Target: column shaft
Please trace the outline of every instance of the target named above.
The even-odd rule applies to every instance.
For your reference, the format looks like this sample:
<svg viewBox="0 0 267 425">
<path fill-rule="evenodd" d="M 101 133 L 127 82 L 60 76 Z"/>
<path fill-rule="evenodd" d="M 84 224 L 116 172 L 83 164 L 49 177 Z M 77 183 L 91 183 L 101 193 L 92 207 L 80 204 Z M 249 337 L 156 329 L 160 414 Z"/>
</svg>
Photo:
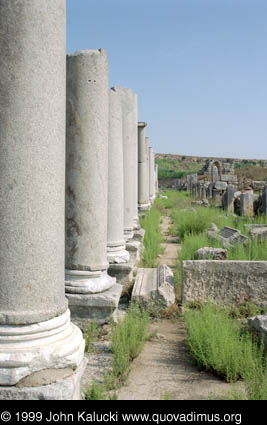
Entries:
<svg viewBox="0 0 267 425">
<path fill-rule="evenodd" d="M 1 51 L 0 66 L 0 120 L 1 124 L 0 141 L 0 241 L 1 245 L 0 256 L 0 324 L 28 324 L 50 319 L 66 310 L 67 306 L 64 294 L 64 214 L 64 188 L 65 171 L 64 167 L 65 149 L 64 129 L 65 107 L 65 1 L 60 0 L 44 2 L 40 0 L 18 1 L 14 2 L 0 1 L 0 47 Z"/>
<path fill-rule="evenodd" d="M 140 210 L 145 210 L 149 208 L 149 197 L 147 191 L 148 180 L 149 178 L 147 167 L 147 149 L 145 137 L 145 128 L 147 124 L 139 122 L 138 125 L 138 202 Z"/>
<path fill-rule="evenodd" d="M 109 93 L 109 136 L 108 159 L 109 166 L 108 167 L 108 242 L 107 246 L 108 256 L 108 261 L 111 263 L 118 263 L 127 262 L 129 259 L 129 253 L 125 250 L 124 229 L 124 212 L 123 169 L 123 151 L 122 128 L 122 111 L 120 98 L 115 88 L 112 88 Z"/>
<path fill-rule="evenodd" d="M 137 96 L 130 89 L 122 87 L 116 87 L 121 99 L 122 109 L 123 135 L 123 152 L 124 174 L 124 234 L 126 239 L 131 239 L 133 236 L 133 231 L 136 225 L 138 218 L 137 204 L 138 164 L 137 128 Z"/>
<path fill-rule="evenodd" d="M 79 380 L 74 370 L 79 369 L 83 358 L 84 348 L 81 331 L 70 323 L 70 315 L 64 293 L 64 207 L 65 165 L 65 93 L 66 87 L 65 70 L 65 0 L 24 0 L 8 1 L 0 0 L 0 82 L 0 120 L 1 124 L 0 143 L 0 292 L 0 399 L 42 398 L 49 399 L 54 397 L 56 389 L 53 383 L 61 377 L 69 377 L 68 388 L 61 398 L 71 399 L 74 393 L 74 380 Z M 63 378 L 62 385 L 66 382 Z"/>
<path fill-rule="evenodd" d="M 107 257 L 107 216 L 108 160 L 109 103 L 109 93 L 108 62 L 106 52 L 102 49 L 79 51 L 67 57 L 67 115 L 66 138 L 66 292 L 76 294 L 87 294 L 101 292 L 113 286 L 115 280 L 108 277 L 106 271 L 108 266 Z"/>
</svg>

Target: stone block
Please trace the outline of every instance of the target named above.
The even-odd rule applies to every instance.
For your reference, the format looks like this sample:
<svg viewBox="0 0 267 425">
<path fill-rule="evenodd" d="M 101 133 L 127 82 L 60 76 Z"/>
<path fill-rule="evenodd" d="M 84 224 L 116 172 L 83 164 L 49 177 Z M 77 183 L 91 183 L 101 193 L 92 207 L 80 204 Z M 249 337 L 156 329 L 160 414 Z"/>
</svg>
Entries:
<svg viewBox="0 0 267 425">
<path fill-rule="evenodd" d="M 238 243 L 244 243 L 248 241 L 248 238 L 244 235 L 242 235 L 238 229 L 235 229 L 228 226 L 226 226 L 221 230 L 220 231 L 210 228 L 207 233 L 208 237 L 211 239 L 217 240 L 222 242 L 224 248 L 231 247 Z"/>
<path fill-rule="evenodd" d="M 1 386 L 0 396 L 0 400 L 81 400 L 81 379 L 86 367 L 87 361 L 88 360 L 84 359 L 74 373 L 62 379 L 55 379 L 56 370 L 42 371 L 42 378 L 45 382 L 44 376 L 50 374 L 53 379 L 53 382 L 45 385 L 40 385 L 37 380 L 34 381 L 32 386 L 14 386 L 10 387 L 6 386 Z"/>
<path fill-rule="evenodd" d="M 145 230 L 143 228 L 139 228 L 141 229 L 135 231 L 134 234 L 133 240 L 136 241 L 143 242 L 145 233 Z"/>
<path fill-rule="evenodd" d="M 194 253 L 194 259 L 197 260 L 205 259 L 216 260 L 226 260 L 227 254 L 227 249 L 208 247 L 204 247 L 199 249 Z"/>
<path fill-rule="evenodd" d="M 144 305 L 151 302 L 156 302 L 160 304 L 163 309 L 175 303 L 175 298 L 173 279 L 173 274 L 169 267 L 165 265 L 161 265 L 158 269 L 154 268 L 139 268 L 137 274 L 132 294 L 132 300 Z"/>
<path fill-rule="evenodd" d="M 267 314 L 263 314 L 265 315 L 258 315 L 254 317 L 248 318 L 248 324 L 252 330 L 257 332 L 260 339 L 260 341 L 263 336 L 266 347 L 267 345 Z"/>
<path fill-rule="evenodd" d="M 126 263 L 118 264 L 110 264 L 108 271 L 108 274 L 113 277 L 116 278 L 116 282 L 124 286 L 131 282 L 133 279 L 134 264 L 130 262 Z"/>
<path fill-rule="evenodd" d="M 235 304 L 240 305 L 249 299 L 253 303 L 260 306 L 267 306 L 267 262 L 261 261 L 229 261 L 197 260 L 189 261 L 183 261 L 182 268 L 182 300 L 185 304 L 196 301 L 206 302 L 209 301 L 226 306 Z"/>
<path fill-rule="evenodd" d="M 143 244 L 139 241 L 135 240 L 133 240 L 129 242 L 126 242 L 126 249 L 130 254 L 130 262 L 134 264 L 135 264 L 140 261 L 143 248 Z"/>
<path fill-rule="evenodd" d="M 251 227 L 249 231 L 249 235 L 251 238 L 252 239 L 258 239 L 256 240 L 261 241 L 265 239 L 266 239 L 267 235 L 267 224 L 265 225 L 260 225 Z"/>
<path fill-rule="evenodd" d="M 214 183 L 214 188 L 219 191 L 223 191 L 227 189 L 227 184 L 226 182 L 218 181 Z"/>
<path fill-rule="evenodd" d="M 249 192 L 245 192 L 247 193 L 242 193 L 240 196 L 240 214 L 243 216 L 253 217 L 254 215 L 254 194 Z"/>
<path fill-rule="evenodd" d="M 105 323 L 109 321 L 113 313 L 117 314 L 116 313 L 118 306 L 122 290 L 122 285 L 116 284 L 109 289 L 103 292 L 92 294 L 74 294 L 66 293 L 66 296 L 69 302 L 69 308 L 71 312 L 72 321 L 80 327 L 84 327 L 89 320 L 95 319 L 99 323 Z"/>
</svg>

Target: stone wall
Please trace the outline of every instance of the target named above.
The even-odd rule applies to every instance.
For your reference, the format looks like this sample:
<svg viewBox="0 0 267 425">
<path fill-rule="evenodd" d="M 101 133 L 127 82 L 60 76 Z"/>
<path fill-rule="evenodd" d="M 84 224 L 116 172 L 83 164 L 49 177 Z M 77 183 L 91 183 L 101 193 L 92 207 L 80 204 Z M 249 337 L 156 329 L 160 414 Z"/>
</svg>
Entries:
<svg viewBox="0 0 267 425">
<path fill-rule="evenodd" d="M 191 302 L 198 301 L 206 302 L 207 300 L 224 305 L 233 304 L 241 304 L 246 301 L 250 301 L 259 305 L 267 305 L 267 262 L 261 261 L 239 261 L 195 260 L 193 261 L 183 261 L 182 274 L 182 302 L 186 304 Z"/>
</svg>

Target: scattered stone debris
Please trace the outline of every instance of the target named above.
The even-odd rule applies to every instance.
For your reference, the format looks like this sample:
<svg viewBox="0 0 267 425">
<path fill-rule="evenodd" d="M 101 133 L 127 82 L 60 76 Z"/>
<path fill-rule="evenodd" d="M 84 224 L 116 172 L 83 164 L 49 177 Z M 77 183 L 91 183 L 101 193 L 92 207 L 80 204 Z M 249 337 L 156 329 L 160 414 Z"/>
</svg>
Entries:
<svg viewBox="0 0 267 425">
<path fill-rule="evenodd" d="M 194 259 L 197 260 L 207 259 L 214 260 L 226 260 L 227 256 L 227 249 L 208 247 L 204 247 L 199 249 L 194 253 Z"/>
<path fill-rule="evenodd" d="M 209 229 L 207 233 L 209 238 L 216 240 L 222 241 L 223 245 L 224 248 L 231 247 L 232 247 L 238 243 L 244 243 L 246 242 L 250 239 L 244 235 L 242 235 L 238 229 L 231 228 L 231 227 L 226 226 L 221 230 L 213 230 Z"/>
<path fill-rule="evenodd" d="M 168 196 L 163 195 L 159 194 L 159 198 L 162 199 L 168 199 Z"/>
<path fill-rule="evenodd" d="M 206 199 L 202 199 L 204 200 L 200 200 L 192 201 L 191 203 L 192 207 L 193 205 L 196 206 L 203 206 L 207 207 L 209 204 L 208 200 Z"/>
<path fill-rule="evenodd" d="M 245 225 L 249 230 L 249 235 L 252 240 L 256 239 L 259 241 L 264 240 L 267 236 L 267 224 L 249 224 Z"/>
<path fill-rule="evenodd" d="M 258 315 L 254 317 L 248 318 L 248 324 L 252 330 L 256 331 L 258 334 L 260 339 L 261 339 L 263 335 L 264 339 L 264 340 L 266 347 L 267 345 L 267 314 L 263 314 L 265 315 Z"/>
<path fill-rule="evenodd" d="M 173 274 L 170 268 L 164 264 L 157 268 L 139 268 L 137 272 L 136 278 L 132 294 L 132 300 L 138 301 L 142 306 L 152 301 L 158 302 L 163 309 L 175 303 L 175 294 L 174 289 Z"/>
</svg>

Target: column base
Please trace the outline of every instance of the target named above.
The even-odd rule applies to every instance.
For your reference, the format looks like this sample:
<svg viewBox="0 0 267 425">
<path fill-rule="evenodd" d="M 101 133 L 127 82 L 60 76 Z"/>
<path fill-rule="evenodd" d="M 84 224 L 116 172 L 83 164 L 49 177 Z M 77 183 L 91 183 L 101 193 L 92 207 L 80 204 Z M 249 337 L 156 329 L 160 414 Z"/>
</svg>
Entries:
<svg viewBox="0 0 267 425">
<path fill-rule="evenodd" d="M 92 294 L 99 293 L 105 291 L 109 289 L 116 283 L 115 279 L 108 275 L 106 270 L 102 271 L 82 271 L 65 269 L 65 287 L 66 293 L 79 294 Z"/>
<path fill-rule="evenodd" d="M 61 373 L 63 368 L 69 376 L 73 375 L 73 371 L 77 369 L 83 360 L 85 344 L 80 330 L 70 322 L 70 312 L 68 309 L 64 314 L 44 322 L 28 325 L 10 325 L 0 326 L 0 393 L 1 391 L 1 386 L 28 386 L 34 374 L 46 374 L 46 370 L 50 370 L 50 374 L 53 379 L 58 376 L 62 377 Z"/>
<path fill-rule="evenodd" d="M 122 245 L 120 246 L 108 246 L 107 251 L 107 257 L 109 264 L 118 264 L 127 263 L 129 260 L 130 256 L 128 251 L 126 251 L 125 246 L 126 245 Z"/>
<path fill-rule="evenodd" d="M 140 225 L 138 216 L 134 218 L 133 221 L 133 230 L 139 230 L 141 226 Z"/>
<path fill-rule="evenodd" d="M 146 211 L 150 209 L 151 206 L 150 201 L 149 203 L 141 204 L 139 204 L 138 208 L 140 212 Z"/>
<path fill-rule="evenodd" d="M 112 315 L 116 316 L 119 302 L 122 290 L 122 285 L 118 284 L 114 284 L 111 288 L 103 292 L 91 294 L 76 294 L 66 293 L 66 296 L 69 302 L 69 307 L 71 311 L 72 321 L 80 327 L 85 327 L 90 321 L 94 319 L 100 324 L 107 323 L 111 319 Z M 110 278 L 114 281 L 116 279 Z"/>
<path fill-rule="evenodd" d="M 131 261 L 134 265 L 137 262 L 139 262 L 141 258 L 141 254 L 143 249 L 143 244 L 139 241 L 134 240 L 126 243 L 126 248 L 128 252 L 129 250 L 130 256 L 130 263 Z"/>
<path fill-rule="evenodd" d="M 143 228 L 138 229 L 140 230 L 135 231 L 133 240 L 135 241 L 139 241 L 143 243 L 144 239 L 145 231 Z"/>
<path fill-rule="evenodd" d="M 124 229 L 124 238 L 126 242 L 132 239 L 134 235 L 134 233 L 133 228 L 127 228 L 129 229 Z"/>
<path fill-rule="evenodd" d="M 133 279 L 134 265 L 131 261 L 126 263 L 120 264 L 110 264 L 108 271 L 108 272 L 112 277 L 116 278 L 116 281 L 122 285 L 125 286 L 130 283 Z"/>
<path fill-rule="evenodd" d="M 43 372 L 32 377 L 31 386 L 26 386 L 22 387 L 18 386 L 13 386 L 9 387 L 5 386 L 0 387 L 0 400 L 82 400 L 81 391 L 81 379 L 86 367 L 87 361 L 88 360 L 84 359 L 74 373 L 64 378 L 55 378 L 55 374 L 53 369 L 44 370 Z M 65 369 L 58 369 L 58 373 L 60 370 L 63 376 Z M 51 382 L 47 385 L 46 382 L 49 377 Z"/>
</svg>

